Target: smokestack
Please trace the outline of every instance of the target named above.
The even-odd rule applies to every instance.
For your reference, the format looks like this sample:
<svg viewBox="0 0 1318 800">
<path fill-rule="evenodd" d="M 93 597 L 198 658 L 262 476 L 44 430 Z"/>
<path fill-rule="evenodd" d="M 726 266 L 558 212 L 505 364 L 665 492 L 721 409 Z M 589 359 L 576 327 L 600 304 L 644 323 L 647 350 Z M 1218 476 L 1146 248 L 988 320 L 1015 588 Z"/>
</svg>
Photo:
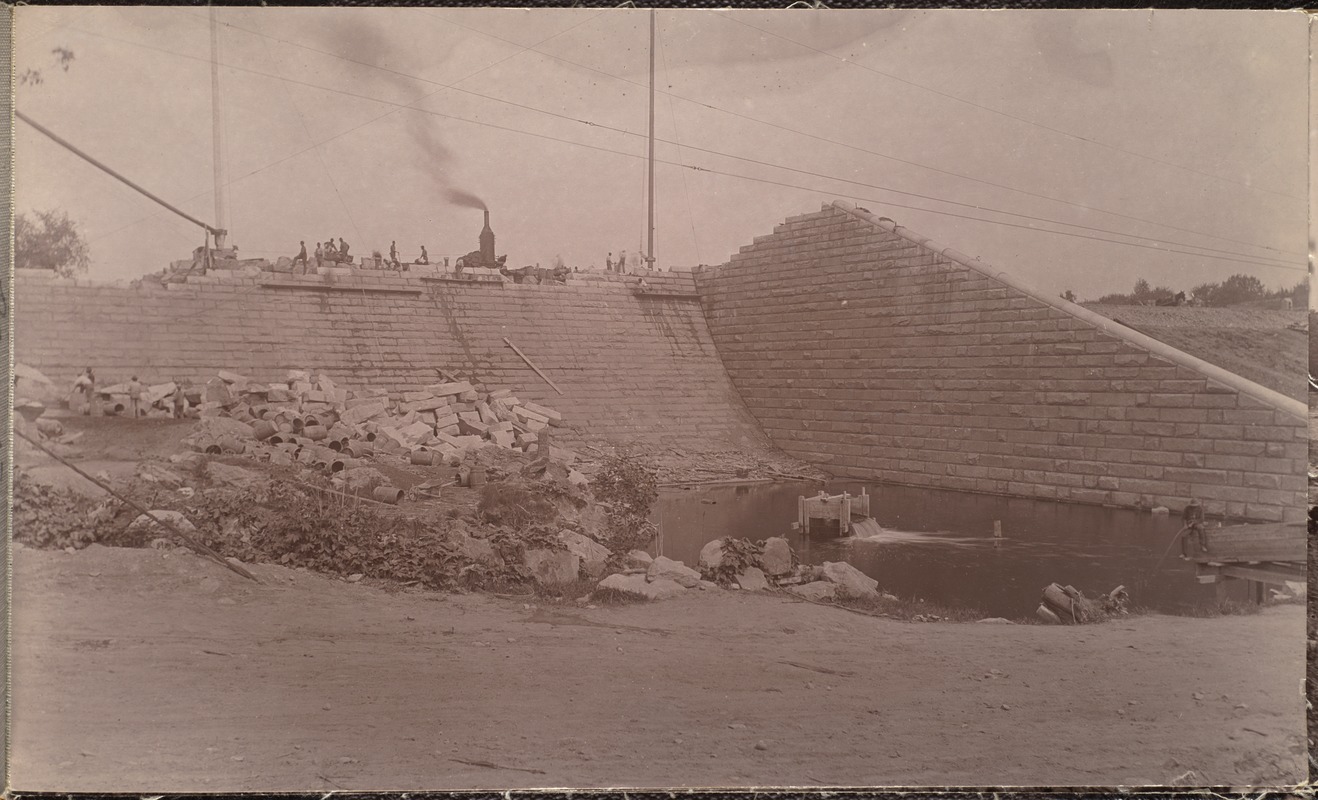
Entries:
<svg viewBox="0 0 1318 800">
<path fill-rule="evenodd" d="M 495 248 L 495 238 L 489 222 L 489 212 L 486 208 L 484 211 L 484 226 L 479 236 L 481 260 L 483 266 L 492 266 L 496 263 Z"/>
</svg>

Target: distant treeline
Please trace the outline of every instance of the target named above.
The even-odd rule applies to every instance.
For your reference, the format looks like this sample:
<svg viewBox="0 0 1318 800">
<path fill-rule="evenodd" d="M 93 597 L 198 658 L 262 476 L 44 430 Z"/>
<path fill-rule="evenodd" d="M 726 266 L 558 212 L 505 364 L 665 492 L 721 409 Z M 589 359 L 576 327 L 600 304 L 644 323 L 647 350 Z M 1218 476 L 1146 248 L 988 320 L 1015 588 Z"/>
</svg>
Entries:
<svg viewBox="0 0 1318 800">
<path fill-rule="evenodd" d="M 1220 307 L 1255 303 L 1280 302 L 1289 297 L 1294 308 L 1304 308 L 1308 307 L 1309 285 L 1307 277 L 1293 286 L 1269 290 L 1257 277 L 1243 274 L 1235 274 L 1221 282 L 1202 283 L 1188 290 L 1178 290 L 1165 286 L 1152 287 L 1146 279 L 1138 279 L 1131 294 L 1115 293 L 1102 296 L 1095 303 L 1117 305 L 1156 305 L 1160 300 L 1165 303 L 1179 299 L 1186 304 L 1214 307 Z M 1075 302 L 1075 295 L 1069 290 L 1061 296 Z"/>
</svg>

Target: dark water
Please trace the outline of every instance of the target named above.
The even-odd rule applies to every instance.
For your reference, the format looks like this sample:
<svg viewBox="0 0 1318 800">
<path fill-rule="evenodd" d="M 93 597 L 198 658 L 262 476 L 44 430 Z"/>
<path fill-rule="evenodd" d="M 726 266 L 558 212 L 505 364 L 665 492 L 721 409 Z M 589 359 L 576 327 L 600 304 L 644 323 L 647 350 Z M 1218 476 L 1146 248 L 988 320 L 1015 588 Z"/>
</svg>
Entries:
<svg viewBox="0 0 1318 800">
<path fill-rule="evenodd" d="M 885 532 L 874 540 L 845 540 L 834 530 L 806 535 L 793 531 L 799 496 L 816 494 L 819 485 L 779 483 L 664 491 L 655 511 L 661 534 L 655 546 L 659 553 L 695 566 L 702 545 L 718 537 L 786 537 L 803 562 L 847 561 L 878 581 L 882 589 L 903 598 L 917 597 L 949 606 L 978 609 L 989 616 L 1019 617 L 1034 613 L 1043 587 L 1054 582 L 1073 585 L 1091 598 L 1124 584 L 1133 605 L 1173 613 L 1212 601 L 1215 587 L 1196 582 L 1193 566 L 1178 559 L 1179 545 L 1153 570 L 1180 528 L 1179 519 L 1132 511 L 904 487 L 868 486 L 872 513 Z M 859 492 L 863 483 L 829 484 L 828 493 Z M 993 521 L 1001 520 L 1004 540 L 994 546 Z"/>
</svg>

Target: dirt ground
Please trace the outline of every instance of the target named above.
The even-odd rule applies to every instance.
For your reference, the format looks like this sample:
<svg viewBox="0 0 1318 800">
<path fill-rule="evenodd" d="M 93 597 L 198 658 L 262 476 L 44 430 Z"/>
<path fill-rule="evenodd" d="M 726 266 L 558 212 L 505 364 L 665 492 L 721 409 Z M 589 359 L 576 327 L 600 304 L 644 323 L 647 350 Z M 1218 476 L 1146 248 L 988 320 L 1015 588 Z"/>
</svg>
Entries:
<svg viewBox="0 0 1318 800">
<path fill-rule="evenodd" d="M 399 592 L 261 564 L 253 567 L 264 583 L 255 585 L 189 552 L 92 547 L 73 553 L 15 547 L 12 787 L 30 791 L 253 791 L 637 786 L 1000 785 L 1134 785 L 1167 783 L 1193 770 L 1192 783 L 1286 785 L 1304 778 L 1302 608 L 1277 606 L 1258 615 L 1200 619 L 1154 616 L 1090 627 L 895 622 L 770 596 L 711 590 L 660 603 L 592 609 L 486 596 Z"/>
<path fill-rule="evenodd" d="M 1293 398 L 1306 401 L 1305 371 L 1309 358 L 1308 316 L 1304 310 L 1287 311 L 1249 308 L 1225 308 L 1110 306 L 1090 303 L 1087 308 L 1208 362 Z"/>
</svg>

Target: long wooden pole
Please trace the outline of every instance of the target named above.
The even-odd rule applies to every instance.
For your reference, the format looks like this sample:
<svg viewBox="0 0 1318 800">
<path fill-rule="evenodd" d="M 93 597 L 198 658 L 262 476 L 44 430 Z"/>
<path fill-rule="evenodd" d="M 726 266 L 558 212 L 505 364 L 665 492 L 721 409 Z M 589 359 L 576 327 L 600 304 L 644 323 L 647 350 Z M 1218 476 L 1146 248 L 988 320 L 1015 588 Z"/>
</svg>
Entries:
<svg viewBox="0 0 1318 800">
<path fill-rule="evenodd" d="M 212 99 L 214 199 L 216 225 L 220 230 L 215 233 L 216 249 L 224 249 L 226 242 L 224 196 L 223 145 L 223 117 L 221 107 L 219 76 L 219 33 L 215 6 L 211 5 L 209 10 L 211 57 L 211 89 Z"/>
<path fill-rule="evenodd" d="M 518 347 L 511 342 L 508 338 L 504 337 L 503 340 L 523 361 L 555 390 L 559 395 L 563 394 L 562 390 L 537 367 Z"/>
<path fill-rule="evenodd" d="M 648 210 L 646 267 L 653 271 L 655 265 L 654 250 L 654 213 L 655 149 L 655 51 L 656 29 L 656 10 L 652 8 L 650 16 L 650 61 L 649 65 L 650 75 L 648 155 Z"/>
<path fill-rule="evenodd" d="M 257 577 L 240 565 L 235 564 L 224 558 L 217 552 L 190 536 L 144 507 L 118 492 L 111 487 L 55 453 L 38 441 L 20 430 L 14 430 L 17 436 L 27 441 L 57 461 L 151 519 L 176 535 L 190 547 L 236 573 L 259 584 Z"/>
<path fill-rule="evenodd" d="M 53 141 L 89 163 L 174 213 L 214 234 L 224 233 L 221 229 L 210 225 L 172 205 L 94 158 L 20 111 L 15 108 L 14 115 Z"/>
</svg>

